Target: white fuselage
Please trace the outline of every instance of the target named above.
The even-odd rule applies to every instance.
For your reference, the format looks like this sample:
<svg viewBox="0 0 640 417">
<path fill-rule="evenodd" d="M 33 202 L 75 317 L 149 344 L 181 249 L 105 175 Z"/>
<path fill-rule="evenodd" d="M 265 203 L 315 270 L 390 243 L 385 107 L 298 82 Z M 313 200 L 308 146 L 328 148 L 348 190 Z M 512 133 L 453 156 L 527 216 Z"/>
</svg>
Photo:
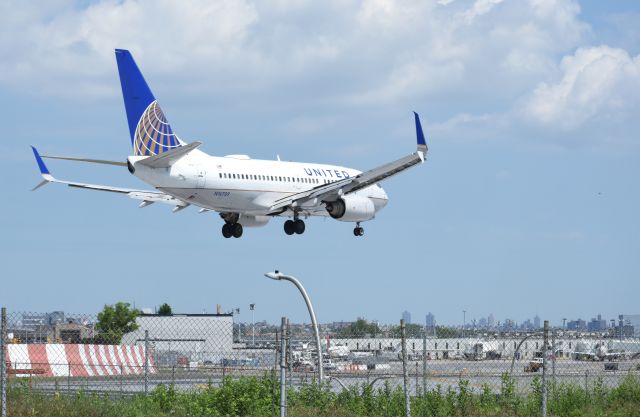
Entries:
<svg viewBox="0 0 640 417">
<path fill-rule="evenodd" d="M 305 191 L 321 185 L 356 176 L 360 171 L 338 166 L 319 164 L 263 160 L 255 160 L 243 155 L 231 155 L 223 157 L 211 156 L 196 149 L 167 168 L 150 168 L 137 162 L 146 158 L 141 156 L 130 156 L 129 161 L 135 168 L 134 175 L 157 189 L 189 203 L 203 208 L 220 212 L 234 212 L 255 216 L 271 214 L 269 210 L 273 203 L 280 198 Z M 375 184 L 352 193 L 371 200 L 377 212 L 386 205 L 388 197 L 379 185 Z M 305 216 L 329 216 L 322 204 L 316 202 L 301 206 L 301 214 Z M 290 210 L 278 214 L 291 215 Z"/>
</svg>

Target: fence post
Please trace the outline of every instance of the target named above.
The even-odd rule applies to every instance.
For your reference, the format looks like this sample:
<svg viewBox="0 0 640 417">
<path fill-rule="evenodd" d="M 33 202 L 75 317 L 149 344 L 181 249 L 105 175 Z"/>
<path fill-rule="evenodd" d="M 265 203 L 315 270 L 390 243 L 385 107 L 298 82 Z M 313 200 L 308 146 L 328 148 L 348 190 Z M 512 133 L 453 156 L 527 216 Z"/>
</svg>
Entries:
<svg viewBox="0 0 640 417">
<path fill-rule="evenodd" d="M 144 344 L 145 342 L 144 364 L 144 390 L 146 396 L 148 393 L 148 351 L 149 345 L 148 334 L 148 330 L 145 330 L 145 339 Z"/>
<path fill-rule="evenodd" d="M 419 394 L 418 389 L 419 391 L 419 366 L 417 361 L 416 360 L 415 367 L 415 396 L 417 397 Z"/>
<path fill-rule="evenodd" d="M 556 354 L 557 350 L 556 343 L 556 331 L 554 328 L 552 331 L 552 383 L 553 395 L 555 395 L 556 383 Z"/>
<path fill-rule="evenodd" d="M 426 374 L 427 368 L 427 328 L 425 324 L 423 339 L 423 379 L 423 389 L 422 391 L 423 395 L 426 395 L 426 388 L 427 378 Z"/>
<path fill-rule="evenodd" d="M 119 380 L 120 384 L 120 390 L 121 396 L 123 393 L 123 379 L 124 371 L 124 367 L 121 363 L 120 368 L 120 376 Z"/>
<path fill-rule="evenodd" d="M 275 335 L 275 341 L 274 346 L 275 358 L 274 365 L 272 368 L 271 378 L 272 396 L 272 408 L 273 414 L 275 417 L 276 413 L 276 376 L 278 365 L 278 354 L 279 346 L 278 331 L 276 328 Z"/>
<path fill-rule="evenodd" d="M 282 317 L 281 322 L 281 335 L 280 364 L 280 417 L 286 417 L 287 413 L 286 406 L 287 408 L 286 387 L 286 351 L 287 347 L 286 341 L 286 337 L 287 319 L 284 317 Z"/>
<path fill-rule="evenodd" d="M 68 366 L 67 383 L 67 394 L 70 395 L 71 391 L 71 380 L 71 365 L 69 362 Z"/>
<path fill-rule="evenodd" d="M 549 321 L 545 319 L 544 323 L 543 334 L 543 352 L 542 387 L 542 398 L 541 411 L 542 417 L 547 417 L 547 394 L 546 375 L 548 348 Z"/>
<path fill-rule="evenodd" d="M 589 370 L 585 370 L 585 395 L 589 396 L 588 395 L 588 382 Z"/>
<path fill-rule="evenodd" d="M 0 401 L 1 405 L 1 417 L 7 417 L 7 401 L 6 397 L 7 381 L 7 376 L 5 352 L 5 348 L 7 329 L 7 325 L 6 308 L 2 307 L 1 311 L 0 324 L 0 385 L 1 397 Z"/>
<path fill-rule="evenodd" d="M 293 388 L 293 383 L 292 379 L 293 377 L 291 355 L 291 344 L 292 346 L 291 337 L 291 332 L 289 327 L 289 323 L 288 318 L 286 323 L 287 327 L 286 332 L 287 338 L 286 343 L 287 349 L 285 357 L 286 362 L 287 366 L 288 378 L 288 382 L 289 388 Z"/>
<path fill-rule="evenodd" d="M 410 417 L 410 401 L 408 387 L 408 379 L 407 360 L 406 337 L 406 332 L 404 319 L 401 319 L 400 323 L 401 337 L 402 356 L 403 372 L 403 382 L 405 401 L 405 417 Z"/>
</svg>

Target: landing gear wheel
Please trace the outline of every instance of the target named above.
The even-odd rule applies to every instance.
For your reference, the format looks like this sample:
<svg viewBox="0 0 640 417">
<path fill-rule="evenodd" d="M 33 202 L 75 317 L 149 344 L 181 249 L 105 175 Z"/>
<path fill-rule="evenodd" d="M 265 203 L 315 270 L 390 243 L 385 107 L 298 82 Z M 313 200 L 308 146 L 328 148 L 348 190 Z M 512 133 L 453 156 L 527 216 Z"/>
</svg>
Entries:
<svg viewBox="0 0 640 417">
<path fill-rule="evenodd" d="M 233 235 L 234 238 L 239 238 L 242 236 L 243 232 L 243 228 L 241 224 L 239 223 L 234 223 L 236 224 L 232 225 Z"/>
<path fill-rule="evenodd" d="M 291 235 L 295 233 L 295 228 L 294 221 L 290 220 L 286 220 L 284 224 L 284 230 L 287 235 Z"/>
<path fill-rule="evenodd" d="M 222 234 L 224 237 L 225 238 L 229 238 L 233 235 L 232 226 L 231 224 L 225 223 L 222 227 Z"/>
<path fill-rule="evenodd" d="M 364 229 L 362 227 L 358 226 L 353 230 L 354 236 L 363 236 L 364 234 Z"/>
<path fill-rule="evenodd" d="M 300 219 L 298 219 L 293 222 L 294 230 L 296 234 L 303 234 L 306 228 L 304 221 Z"/>
</svg>

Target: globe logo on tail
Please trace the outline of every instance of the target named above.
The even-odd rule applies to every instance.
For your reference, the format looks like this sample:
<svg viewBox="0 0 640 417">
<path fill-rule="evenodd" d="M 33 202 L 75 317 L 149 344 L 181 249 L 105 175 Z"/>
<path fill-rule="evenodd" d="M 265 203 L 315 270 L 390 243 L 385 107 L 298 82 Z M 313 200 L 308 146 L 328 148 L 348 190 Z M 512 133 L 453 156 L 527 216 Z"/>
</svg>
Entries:
<svg viewBox="0 0 640 417">
<path fill-rule="evenodd" d="M 134 142 L 134 153 L 138 156 L 151 156 L 161 154 L 180 146 L 182 144 L 178 137 L 174 134 L 166 118 L 157 101 L 158 100 L 154 100 L 143 113 L 138 122 L 135 133 Z"/>
</svg>

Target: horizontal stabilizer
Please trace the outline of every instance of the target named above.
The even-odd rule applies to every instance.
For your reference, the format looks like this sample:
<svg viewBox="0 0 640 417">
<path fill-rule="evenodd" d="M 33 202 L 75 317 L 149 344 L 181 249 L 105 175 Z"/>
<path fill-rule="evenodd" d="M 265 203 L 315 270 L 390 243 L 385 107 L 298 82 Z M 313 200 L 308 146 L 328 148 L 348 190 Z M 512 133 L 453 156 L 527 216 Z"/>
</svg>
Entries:
<svg viewBox="0 0 640 417">
<path fill-rule="evenodd" d="M 74 161 L 94 163 L 100 164 L 104 164 L 120 166 L 127 166 L 127 162 L 116 161 L 97 159 L 85 158 L 77 157 L 59 156 L 43 155 L 40 157 L 47 159 L 54 159 Z"/>
<path fill-rule="evenodd" d="M 139 164 L 154 168 L 165 168 L 170 166 L 190 152 L 202 144 L 202 142 L 196 141 L 187 145 L 178 147 L 157 155 L 151 156 L 137 162 Z"/>
<path fill-rule="evenodd" d="M 118 193 L 125 194 L 134 199 L 141 200 L 145 204 L 140 206 L 148 205 L 152 203 L 157 202 L 168 204 L 178 207 L 186 207 L 191 204 L 159 191 L 148 191 L 109 186 L 104 185 L 90 184 L 71 181 L 59 180 L 53 177 L 41 157 L 36 148 L 32 146 L 33 153 L 38 164 L 43 181 L 36 186 L 33 190 L 37 189 L 46 184 L 52 182 L 65 184 L 71 187 Z"/>
</svg>

